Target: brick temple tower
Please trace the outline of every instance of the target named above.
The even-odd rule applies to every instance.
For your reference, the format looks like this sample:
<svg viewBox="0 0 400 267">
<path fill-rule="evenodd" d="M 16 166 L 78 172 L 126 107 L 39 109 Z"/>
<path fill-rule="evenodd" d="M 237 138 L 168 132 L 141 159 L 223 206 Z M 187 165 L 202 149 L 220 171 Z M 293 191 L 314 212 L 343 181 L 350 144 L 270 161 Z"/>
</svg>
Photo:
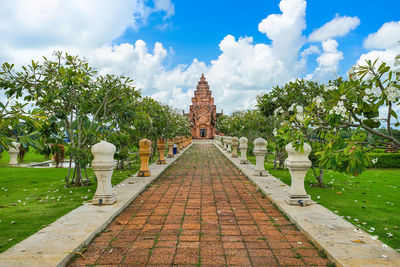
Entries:
<svg viewBox="0 0 400 267">
<path fill-rule="evenodd" d="M 216 107 L 214 104 L 214 98 L 212 97 L 212 93 L 209 89 L 209 85 L 202 73 L 200 80 L 194 93 L 196 95 L 192 99 L 192 104 L 190 107 L 189 113 L 184 114 L 189 118 L 190 122 L 192 138 L 195 139 L 212 139 L 216 133 L 215 124 L 216 126 L 216 120 L 218 116 L 222 115 L 222 113 L 216 113 Z"/>
</svg>

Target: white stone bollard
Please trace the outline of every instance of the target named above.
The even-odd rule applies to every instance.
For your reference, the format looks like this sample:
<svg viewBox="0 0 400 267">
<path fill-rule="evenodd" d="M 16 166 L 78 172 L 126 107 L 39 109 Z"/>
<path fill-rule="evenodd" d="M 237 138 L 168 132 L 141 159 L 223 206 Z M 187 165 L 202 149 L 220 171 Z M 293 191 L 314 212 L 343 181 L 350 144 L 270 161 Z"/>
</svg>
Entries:
<svg viewBox="0 0 400 267">
<path fill-rule="evenodd" d="M 223 150 L 225 150 L 226 151 L 228 146 L 227 145 L 227 136 L 223 136 Z"/>
<path fill-rule="evenodd" d="M 256 139 L 255 139 L 253 143 L 254 143 L 254 148 L 253 152 L 256 157 L 256 164 L 255 168 L 254 175 L 259 176 L 267 176 L 268 174 L 269 173 L 265 170 L 264 161 L 265 157 L 267 154 L 267 146 L 268 142 L 264 139 L 260 137 Z"/>
<path fill-rule="evenodd" d="M 231 139 L 232 151 L 231 157 L 233 158 L 237 158 L 238 157 L 237 154 L 237 149 L 239 144 L 238 139 L 237 137 L 234 137 Z"/>
<path fill-rule="evenodd" d="M 230 153 L 232 152 L 232 146 L 231 148 L 232 144 L 232 137 L 228 136 L 230 137 L 227 137 L 227 152 Z"/>
<path fill-rule="evenodd" d="M 286 202 L 291 205 L 298 205 L 302 206 L 311 204 L 312 200 L 305 190 L 304 183 L 304 179 L 307 172 L 311 166 L 311 162 L 308 157 L 311 151 L 311 146 L 305 143 L 304 146 L 304 152 L 296 151 L 290 142 L 285 148 L 288 154 L 288 157 L 285 161 L 285 166 L 289 169 L 291 176 L 291 187 L 288 193 L 286 198 Z"/>
<path fill-rule="evenodd" d="M 116 160 L 114 160 L 114 155 L 116 148 L 113 144 L 103 141 L 92 146 L 91 151 L 95 159 L 92 162 L 92 167 L 94 171 L 97 178 L 97 187 L 96 192 L 92 200 L 92 204 L 101 205 L 103 204 L 108 205 L 115 203 L 117 199 L 114 191 L 112 187 L 111 180 L 113 171 L 116 166 Z"/>
<path fill-rule="evenodd" d="M 246 164 L 248 163 L 247 156 L 247 152 L 248 144 L 247 146 L 248 140 L 246 137 L 241 137 L 239 140 L 239 148 L 241 153 L 240 164 Z"/>
<path fill-rule="evenodd" d="M 16 142 L 11 142 L 10 147 L 9 145 L 9 150 L 8 152 L 10 157 L 9 166 L 18 166 L 18 155 L 20 151 L 19 149 L 21 145 L 20 143 Z"/>
</svg>

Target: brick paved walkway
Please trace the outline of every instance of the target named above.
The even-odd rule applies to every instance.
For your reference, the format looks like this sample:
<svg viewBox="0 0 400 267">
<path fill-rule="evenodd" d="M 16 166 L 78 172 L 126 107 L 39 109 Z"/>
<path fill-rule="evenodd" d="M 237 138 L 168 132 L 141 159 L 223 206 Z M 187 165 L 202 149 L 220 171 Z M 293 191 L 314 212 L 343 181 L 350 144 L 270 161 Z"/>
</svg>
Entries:
<svg viewBox="0 0 400 267">
<path fill-rule="evenodd" d="M 308 239 L 287 220 L 267 198 L 257 191 L 256 187 L 231 164 L 212 144 L 195 145 L 162 175 L 156 182 L 129 205 L 87 248 L 83 253 L 85 258 L 79 257 L 70 266 L 191 266 L 307 266 L 315 265 L 326 266 L 331 262 L 321 256 L 316 248 L 309 243 Z"/>
</svg>

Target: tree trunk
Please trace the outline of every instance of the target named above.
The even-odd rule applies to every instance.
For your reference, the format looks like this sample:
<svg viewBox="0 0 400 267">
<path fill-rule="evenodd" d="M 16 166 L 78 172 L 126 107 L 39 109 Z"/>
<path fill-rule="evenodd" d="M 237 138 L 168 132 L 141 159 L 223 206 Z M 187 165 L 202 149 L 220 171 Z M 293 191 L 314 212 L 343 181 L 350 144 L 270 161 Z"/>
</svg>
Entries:
<svg viewBox="0 0 400 267">
<path fill-rule="evenodd" d="M 320 172 L 317 178 L 317 180 L 320 186 L 323 186 L 324 184 L 323 176 L 324 174 L 324 169 L 322 168 L 320 168 Z"/>
<path fill-rule="evenodd" d="M 314 166 L 312 164 L 311 168 L 313 172 L 314 176 L 315 177 L 317 181 L 319 186 L 324 186 L 323 176 L 324 174 L 324 169 L 322 168 L 320 168 L 319 174 L 318 176 Z"/>
<path fill-rule="evenodd" d="M 77 186 L 82 186 L 83 184 L 82 174 L 81 167 L 79 165 L 75 165 L 75 175 L 76 173 L 74 185 Z"/>
</svg>

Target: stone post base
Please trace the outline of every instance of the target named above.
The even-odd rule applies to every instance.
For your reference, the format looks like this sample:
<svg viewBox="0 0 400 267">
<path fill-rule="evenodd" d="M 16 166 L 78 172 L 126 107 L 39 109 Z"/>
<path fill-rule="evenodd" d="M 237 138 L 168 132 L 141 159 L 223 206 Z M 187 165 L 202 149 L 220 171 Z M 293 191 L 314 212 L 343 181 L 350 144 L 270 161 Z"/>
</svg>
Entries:
<svg viewBox="0 0 400 267">
<path fill-rule="evenodd" d="M 310 195 L 306 195 L 300 196 L 290 195 L 292 194 L 288 193 L 285 199 L 286 203 L 287 203 L 290 205 L 306 206 L 312 204 L 312 199 L 311 201 Z"/>
<path fill-rule="evenodd" d="M 258 176 L 269 176 L 269 173 L 265 170 L 255 170 L 253 174 L 253 175 Z"/>
<path fill-rule="evenodd" d="M 110 205 L 115 203 L 117 199 L 116 195 L 117 194 L 113 193 L 109 195 L 95 195 L 92 200 L 92 204 L 95 205 Z"/>
<path fill-rule="evenodd" d="M 10 160 L 8 165 L 12 167 L 14 166 L 18 166 L 18 157 L 19 151 L 10 151 L 8 152 L 10 156 Z"/>
<path fill-rule="evenodd" d="M 241 159 L 240 162 L 240 164 L 248 164 L 249 162 L 246 158 L 246 160 Z"/>
<path fill-rule="evenodd" d="M 167 158 L 174 158 L 174 154 L 169 154 L 168 153 Z"/>
<path fill-rule="evenodd" d="M 150 170 L 145 170 L 147 171 L 139 171 L 138 173 L 138 177 L 149 177 L 151 174 Z"/>
<path fill-rule="evenodd" d="M 231 157 L 234 158 L 238 158 L 237 154 L 232 154 Z"/>
<path fill-rule="evenodd" d="M 157 164 L 166 164 L 166 160 L 161 160 L 160 158 L 157 162 Z"/>
</svg>

